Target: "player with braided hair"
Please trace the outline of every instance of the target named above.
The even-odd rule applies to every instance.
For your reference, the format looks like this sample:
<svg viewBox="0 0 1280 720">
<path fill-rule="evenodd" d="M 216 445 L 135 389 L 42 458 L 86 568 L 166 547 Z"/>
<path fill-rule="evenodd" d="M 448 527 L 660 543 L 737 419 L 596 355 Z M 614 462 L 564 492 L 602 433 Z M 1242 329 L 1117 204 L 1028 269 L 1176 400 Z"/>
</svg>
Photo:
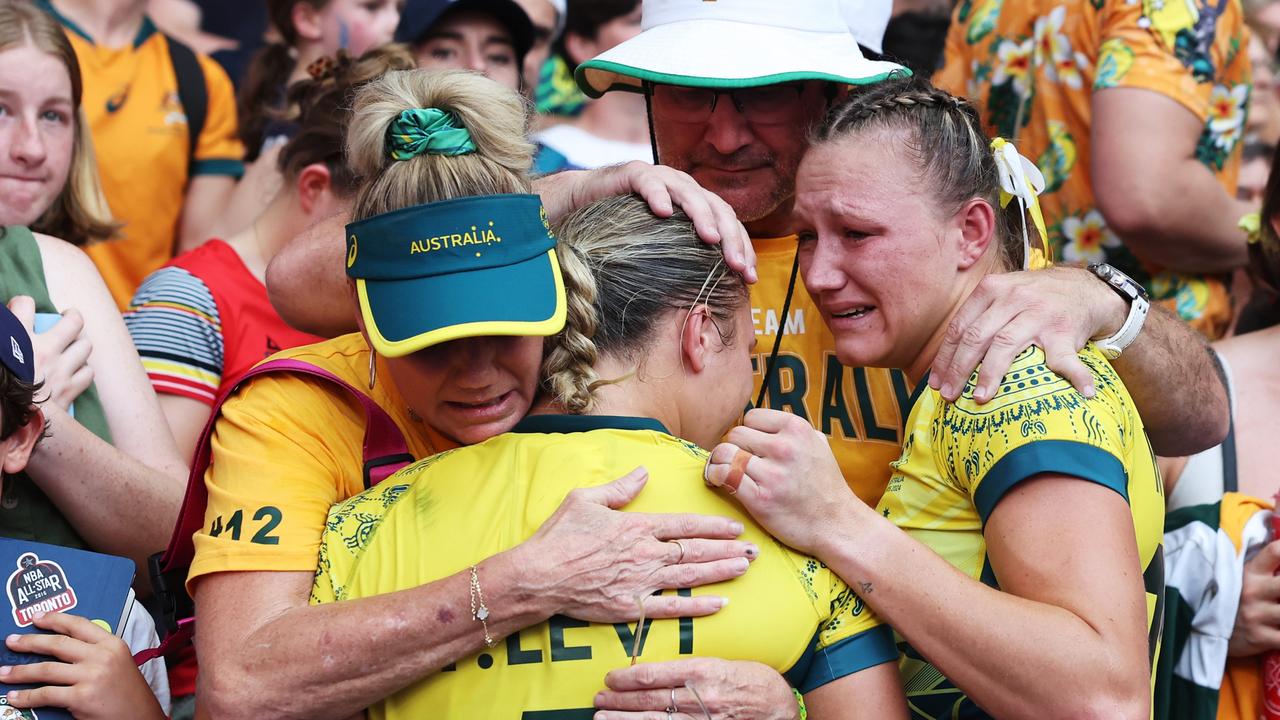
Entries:
<svg viewBox="0 0 1280 720">
<path fill-rule="evenodd" d="M 378 486 L 332 508 L 326 525 L 313 600 L 328 603 L 391 593 L 471 570 L 473 633 L 484 633 L 489 646 L 369 707 L 372 720 L 423 717 L 491 717 L 588 717 L 604 674 L 627 666 L 630 655 L 648 662 L 721 656 L 765 665 L 785 675 L 804 696 L 812 718 L 905 718 L 891 634 L 828 569 L 772 540 L 736 505 L 701 484 L 706 451 L 738 417 L 751 389 L 752 336 L 746 282 L 724 264 L 721 251 L 700 241 L 686 216 L 656 219 L 641 199 L 627 196 L 598 202 L 571 215 L 557 227 L 562 265 L 567 291 L 584 290 L 578 312 L 569 311 L 564 331 L 552 339 L 546 382 L 559 396 L 545 399 L 511 432 L 410 465 Z M 755 544 L 750 574 L 693 592 L 719 594 L 733 602 L 714 617 L 645 621 L 639 644 L 630 626 L 555 617 L 510 636 L 500 648 L 487 629 L 487 560 L 555 524 L 559 503 L 611 479 L 641 461 L 649 468 L 650 482 L 626 510 L 649 513 L 678 511 L 726 515 L 745 524 L 744 538 Z M 725 717 L 711 686 L 665 692 L 661 701 L 682 719 L 703 717 L 699 702 L 715 717 Z M 793 717 L 797 702 L 787 692 L 748 717 Z M 674 542 L 681 555 L 702 552 L 698 539 Z"/>
<path fill-rule="evenodd" d="M 250 378 L 220 407 L 209 444 L 212 461 L 203 479 L 210 493 L 187 581 L 202 620 L 196 644 L 201 664 L 200 702 L 215 717 L 344 717 L 483 649 L 488 630 L 501 638 L 556 616 L 610 622 L 707 615 L 725 606 L 717 594 L 655 596 L 656 591 L 704 586 L 743 574 L 750 558 L 741 523 L 722 517 L 613 512 L 645 487 L 644 475 L 631 464 L 605 483 L 567 498 L 552 527 L 527 540 L 472 560 L 479 569 L 356 602 L 308 606 L 313 580 L 326 561 L 319 544 L 330 507 L 367 489 L 376 466 L 407 462 L 509 431 L 526 414 L 536 396 L 545 340 L 563 328 L 576 285 L 565 281 L 543 204 L 529 192 L 533 146 L 525 140 L 525 101 L 512 90 L 471 72 L 396 70 L 365 83 L 343 105 L 346 165 L 358 181 L 342 260 L 349 282 L 343 296 L 363 331 L 286 351 L 272 359 L 282 371 Z M 475 619 L 458 622 L 471 577 L 483 585 L 488 605 L 483 636 Z M 398 437 L 400 446 L 370 454 L 366 447 Z M 292 369 L 311 364 L 341 383 Z M 698 554 L 686 557 L 671 540 L 689 541 Z M 380 416 L 384 425 L 366 444 L 366 429 Z M 591 310 L 574 303 L 573 319 Z"/>
<path fill-rule="evenodd" d="M 735 487 L 741 503 L 781 540 L 822 560 L 858 591 L 900 636 L 901 670 L 913 713 L 920 718 L 1039 717 L 1149 717 L 1152 673 L 1163 621 L 1162 487 L 1142 422 L 1124 385 L 1102 353 L 1091 343 L 1077 354 L 1097 392 L 1087 398 L 1047 365 L 1045 351 L 1035 346 L 1019 354 L 988 404 L 978 404 L 972 380 L 953 404 L 925 382 L 949 321 L 983 278 L 1022 267 L 1024 219 L 1000 209 L 1026 203 L 1036 215 L 1029 162 L 983 135 L 973 109 L 918 80 L 889 81 L 851 98 L 829 116 L 797 173 L 800 273 L 836 339 L 836 353 L 845 364 L 901 368 L 916 386 L 906 422 L 904 449 L 878 507 L 868 507 L 849 492 L 827 445 L 809 426 L 784 413 L 758 408 L 713 451 L 708 481 Z"/>
<path fill-rule="evenodd" d="M 589 410 L 592 404 L 592 392 L 599 378 L 592 369 L 598 358 L 598 350 L 593 338 L 596 334 L 599 323 L 596 308 L 598 289 L 587 260 L 575 246 L 561 242 L 556 246 L 566 290 L 566 320 L 564 330 L 557 336 L 555 344 L 548 351 L 544 361 L 542 387 L 565 410 L 573 414 L 579 414 Z"/>
<path fill-rule="evenodd" d="M 650 339 L 658 319 L 668 313 L 693 307 L 706 307 L 724 345 L 731 345 L 735 338 L 734 318 L 744 296 L 740 277 L 717 259 L 716 249 L 703 246 L 689 251 L 691 226 L 680 211 L 671 225 L 655 224 L 650 214 L 638 208 L 634 199 L 620 198 L 601 202 L 570 215 L 558 227 L 561 243 L 561 260 L 570 307 L 565 330 L 557 337 L 543 370 L 545 386 L 551 391 L 551 397 L 564 409 L 574 413 L 590 412 L 595 402 L 594 392 L 619 380 L 601 380 L 594 368 L 602 355 L 625 358 L 638 364 L 642 358 L 639 348 Z M 576 285 L 578 297 L 572 297 L 571 284 Z M 671 262 L 672 257 L 683 258 L 684 262 Z"/>
</svg>

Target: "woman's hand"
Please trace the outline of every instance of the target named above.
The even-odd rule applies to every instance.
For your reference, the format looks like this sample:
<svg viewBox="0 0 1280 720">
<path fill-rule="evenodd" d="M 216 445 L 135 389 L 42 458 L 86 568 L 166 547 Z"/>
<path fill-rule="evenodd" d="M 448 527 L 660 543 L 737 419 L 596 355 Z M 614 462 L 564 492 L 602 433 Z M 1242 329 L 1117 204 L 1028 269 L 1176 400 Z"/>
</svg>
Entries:
<svg viewBox="0 0 1280 720">
<path fill-rule="evenodd" d="M 717 195 L 704 189 L 689 174 L 667 167 L 634 161 L 621 165 L 587 171 L 566 171 L 542 178 L 534 184 L 551 218 L 555 219 L 604 198 L 635 193 L 645 200 L 654 214 L 660 217 L 669 217 L 678 205 L 693 223 L 700 238 L 709 244 L 721 244 L 727 266 L 743 274 L 749 283 L 757 281 L 756 258 L 749 236 L 730 205 Z"/>
<path fill-rule="evenodd" d="M 9 308 L 22 323 L 31 336 L 35 355 L 35 380 L 43 382 L 42 391 L 49 397 L 48 401 L 66 410 L 70 408 L 74 400 L 89 387 L 95 376 L 88 362 L 93 346 L 84 331 L 84 321 L 79 312 L 73 309 L 67 310 L 53 326 L 38 335 L 34 330 L 35 308 L 34 300 L 27 296 L 15 296 L 9 303 Z"/>
<path fill-rule="evenodd" d="M 17 708 L 59 707 L 68 709 L 78 720 L 129 718 L 165 718 L 164 714 L 123 641 L 84 617 L 51 612 L 35 619 L 34 626 L 58 634 L 24 634 L 8 636 L 5 643 L 11 651 L 52 656 L 61 662 L 40 662 L 24 665 L 0 667 L 0 680 L 7 684 L 35 684 L 43 686 L 32 689 L 9 691 L 7 702 Z"/>
<path fill-rule="evenodd" d="M 826 437 L 812 428 L 806 421 L 790 413 L 767 409 L 752 409 L 746 414 L 742 425 L 732 429 L 711 454 L 705 473 L 708 484 L 736 494 L 737 499 L 751 515 L 775 537 L 801 552 L 816 556 L 819 542 L 833 536 L 830 528 L 843 522 L 862 504 L 848 487 L 832 454 Z"/>
<path fill-rule="evenodd" d="M 642 720 L 666 718 L 668 709 L 676 710 L 669 716 L 674 720 L 703 720 L 707 717 L 698 703 L 699 697 L 712 720 L 744 719 L 767 720 L 794 720 L 798 714 L 798 704 L 789 684 L 775 669 L 759 663 L 708 658 L 698 658 L 656 663 L 645 663 L 609 672 L 604 681 L 608 689 L 596 695 L 594 704 L 598 711 L 594 720 Z M 697 698 L 687 684 L 697 690 Z"/>
<path fill-rule="evenodd" d="M 728 518 L 687 514 L 654 514 L 619 512 L 641 492 L 649 476 L 642 467 L 619 479 L 598 487 L 576 489 L 571 491 L 557 510 L 528 541 L 511 552 L 523 555 L 517 562 L 531 570 L 524 575 L 533 592 L 554 602 L 555 613 L 593 622 L 608 623 L 635 621 L 641 614 L 636 598 L 642 598 L 646 618 L 696 617 L 713 614 L 727 602 L 716 595 L 677 596 L 673 594 L 653 595 L 656 591 L 701 586 L 732 579 L 745 573 L 760 550 L 751 543 L 735 540 L 743 531 L 742 523 Z"/>
</svg>

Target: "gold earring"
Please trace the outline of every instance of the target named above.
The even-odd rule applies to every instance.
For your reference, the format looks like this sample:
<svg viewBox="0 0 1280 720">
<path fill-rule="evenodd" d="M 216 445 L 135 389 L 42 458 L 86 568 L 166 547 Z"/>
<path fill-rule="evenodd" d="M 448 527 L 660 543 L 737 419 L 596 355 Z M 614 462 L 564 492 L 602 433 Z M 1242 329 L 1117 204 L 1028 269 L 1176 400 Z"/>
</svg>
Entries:
<svg viewBox="0 0 1280 720">
<path fill-rule="evenodd" d="M 371 348 L 369 359 L 369 374 L 368 389 L 371 390 L 374 388 L 376 380 L 376 354 Z"/>
</svg>

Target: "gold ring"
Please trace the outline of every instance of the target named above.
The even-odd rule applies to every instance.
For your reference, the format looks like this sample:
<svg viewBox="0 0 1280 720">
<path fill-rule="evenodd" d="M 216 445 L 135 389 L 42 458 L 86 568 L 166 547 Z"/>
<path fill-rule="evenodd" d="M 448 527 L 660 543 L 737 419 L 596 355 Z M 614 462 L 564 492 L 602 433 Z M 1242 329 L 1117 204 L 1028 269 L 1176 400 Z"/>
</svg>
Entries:
<svg viewBox="0 0 1280 720">
<path fill-rule="evenodd" d="M 681 564 L 686 553 L 685 548 L 681 540 L 677 539 L 669 542 L 676 544 L 680 551 L 679 559 L 673 564 Z"/>
</svg>

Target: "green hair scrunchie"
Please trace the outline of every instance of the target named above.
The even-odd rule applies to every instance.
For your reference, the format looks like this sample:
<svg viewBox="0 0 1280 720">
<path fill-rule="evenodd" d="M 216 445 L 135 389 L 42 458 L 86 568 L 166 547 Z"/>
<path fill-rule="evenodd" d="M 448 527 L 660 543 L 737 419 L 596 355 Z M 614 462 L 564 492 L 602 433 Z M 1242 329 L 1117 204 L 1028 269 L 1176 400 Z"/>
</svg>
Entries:
<svg viewBox="0 0 1280 720">
<path fill-rule="evenodd" d="M 391 158 L 398 161 L 409 160 L 425 153 L 438 155 L 455 156 L 473 153 L 477 150 L 469 131 L 461 125 L 455 114 L 435 108 L 416 108 L 404 110 L 387 128 L 387 146 Z"/>
</svg>

